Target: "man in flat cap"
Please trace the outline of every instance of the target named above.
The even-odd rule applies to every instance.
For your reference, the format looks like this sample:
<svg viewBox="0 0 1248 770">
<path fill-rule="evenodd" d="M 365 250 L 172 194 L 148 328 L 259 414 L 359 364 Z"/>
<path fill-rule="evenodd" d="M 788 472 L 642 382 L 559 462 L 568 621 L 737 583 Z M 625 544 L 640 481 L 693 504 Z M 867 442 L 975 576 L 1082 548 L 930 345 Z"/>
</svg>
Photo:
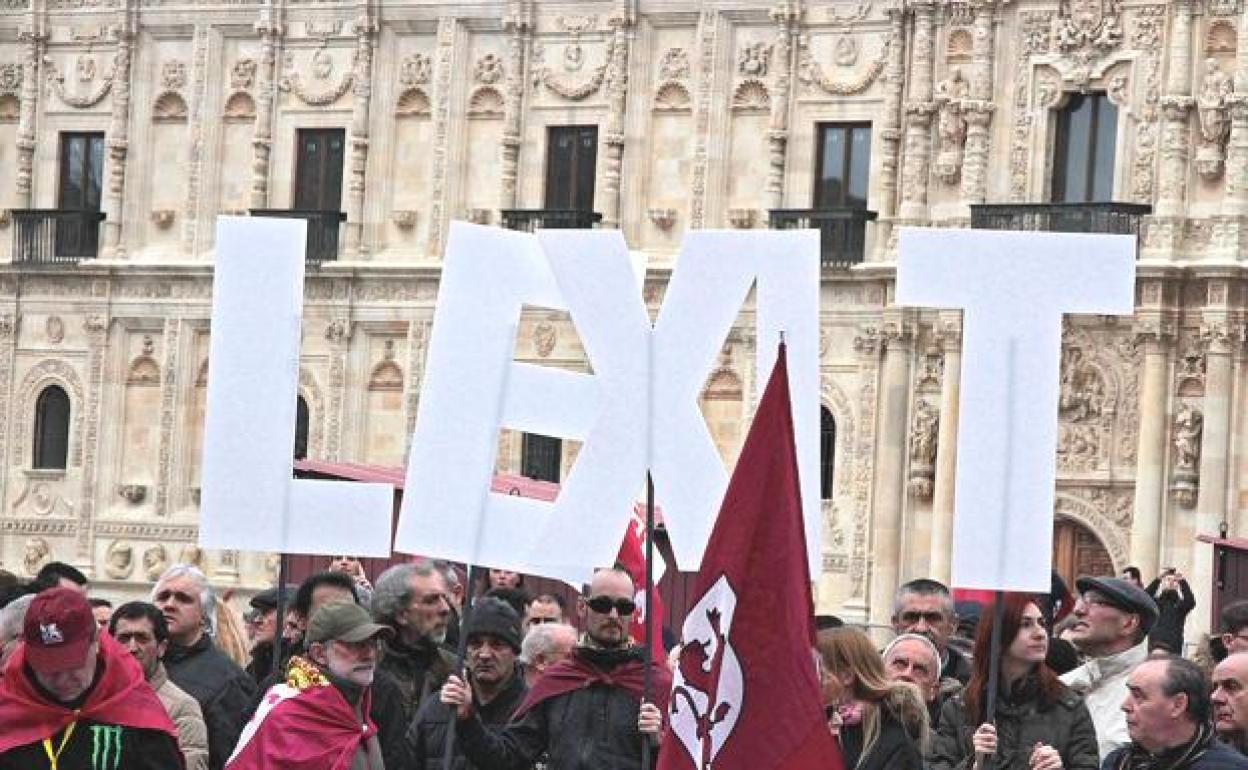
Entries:
<svg viewBox="0 0 1248 770">
<path fill-rule="evenodd" d="M 1083 696 L 1094 722 L 1102 761 L 1114 750 L 1131 742 L 1125 715 L 1120 708 L 1128 692 L 1128 678 L 1132 670 L 1147 658 L 1147 635 L 1159 616 L 1155 601 L 1140 587 L 1119 577 L 1081 577 L 1076 582 L 1078 596 L 1073 612 L 1075 623 L 1071 626 L 1069 638 L 1087 662 L 1061 677 L 1062 682 Z"/>
<path fill-rule="evenodd" d="M 226 765 L 227 770 L 263 770 L 280 767 L 320 767 L 341 770 L 384 767 L 382 751 L 377 738 L 377 727 L 368 716 L 380 638 L 394 633 L 389 627 L 373 623 L 368 612 L 353 602 L 337 602 L 324 605 L 310 617 L 305 637 L 307 655 L 292 657 L 286 669 L 286 680 L 269 689 Z"/>
</svg>

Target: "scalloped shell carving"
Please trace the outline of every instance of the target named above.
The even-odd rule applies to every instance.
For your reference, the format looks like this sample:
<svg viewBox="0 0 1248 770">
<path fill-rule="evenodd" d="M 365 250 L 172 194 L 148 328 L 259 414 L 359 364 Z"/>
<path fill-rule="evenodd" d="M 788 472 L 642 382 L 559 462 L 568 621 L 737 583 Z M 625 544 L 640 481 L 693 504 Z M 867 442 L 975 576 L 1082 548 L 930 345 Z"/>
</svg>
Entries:
<svg viewBox="0 0 1248 770">
<path fill-rule="evenodd" d="M 947 62 L 968 62 L 972 60 L 973 44 L 972 35 L 967 29 L 954 29 L 949 35 L 947 46 Z"/>
<path fill-rule="evenodd" d="M 425 91 L 419 88 L 409 88 L 400 94 L 396 107 L 396 114 L 402 116 L 428 116 L 431 112 L 431 102 Z"/>
<path fill-rule="evenodd" d="M 240 120 L 247 120 L 254 119 L 256 109 L 254 100 L 250 94 L 244 91 L 238 91 L 229 97 L 225 105 L 223 113 L 227 119 Z"/>
<path fill-rule="evenodd" d="M 484 86 L 476 89 L 470 97 L 468 107 L 468 114 L 477 117 L 503 117 L 505 106 L 504 96 L 495 88 L 490 86 Z"/>
<path fill-rule="evenodd" d="M 188 112 L 188 107 L 182 96 L 175 92 L 171 91 L 162 94 L 157 98 L 153 106 L 153 120 L 163 122 L 186 121 Z"/>
<path fill-rule="evenodd" d="M 1234 54 L 1237 49 L 1237 33 L 1233 24 L 1227 21 L 1220 20 L 1212 23 L 1209 27 L 1205 37 L 1204 49 L 1207 55 L 1224 54 Z"/>
<path fill-rule="evenodd" d="M 748 79 L 739 84 L 733 94 L 732 103 L 732 110 L 768 110 L 771 104 L 769 91 L 762 81 L 755 79 Z"/>
<path fill-rule="evenodd" d="M 682 83 L 668 82 L 661 86 L 655 96 L 654 109 L 658 111 L 687 111 L 691 109 L 692 98 L 688 90 Z"/>
</svg>

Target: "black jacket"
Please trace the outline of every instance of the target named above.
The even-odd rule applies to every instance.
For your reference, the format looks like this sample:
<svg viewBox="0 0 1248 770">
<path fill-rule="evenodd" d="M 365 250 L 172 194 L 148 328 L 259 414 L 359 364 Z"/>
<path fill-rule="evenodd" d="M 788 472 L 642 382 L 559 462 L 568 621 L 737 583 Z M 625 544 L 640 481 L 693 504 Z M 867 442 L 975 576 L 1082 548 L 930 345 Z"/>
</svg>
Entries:
<svg viewBox="0 0 1248 770">
<path fill-rule="evenodd" d="M 1155 600 L 1159 610 L 1159 617 L 1149 634 L 1149 649 L 1162 646 L 1173 654 L 1183 655 L 1183 629 L 1186 616 L 1195 608 L 1196 604 L 1191 588 L 1185 579 L 1179 581 L 1181 592 L 1167 591 L 1156 593 L 1161 583 L 1159 578 L 1153 580 L 1145 590 Z"/>
<path fill-rule="evenodd" d="M 442 770 L 448 725 L 452 716 L 451 708 L 440 702 L 440 692 L 432 692 L 423 701 L 412 724 L 406 733 L 405 746 L 406 754 L 402 763 L 395 766 L 408 770 Z M 501 727 L 509 722 L 513 713 L 528 692 L 521 669 L 517 668 L 508 686 L 487 704 L 480 704 L 474 696 L 474 709 L 483 724 L 490 727 Z M 453 753 L 453 770 L 475 770 L 476 766 L 469 762 L 464 755 L 457 736 Z"/>
<path fill-rule="evenodd" d="M 651 752 L 651 768 L 657 756 L 657 742 L 647 739 L 637 729 L 639 700 L 623 689 L 598 683 L 546 699 L 501 730 L 487 728 L 477 714 L 457 723 L 463 752 L 475 766 L 489 770 L 528 770 L 545 753 L 548 757 L 547 770 L 638 770 L 641 766 L 643 749 Z"/>
<path fill-rule="evenodd" d="M 221 770 L 234 749 L 245 721 L 244 713 L 255 692 L 256 684 L 246 672 L 215 647 L 210 637 L 203 635 L 190 648 L 170 644 L 164 662 L 169 679 L 193 697 L 200 704 L 208 734 L 210 770 Z"/>
<path fill-rule="evenodd" d="M 968 683 L 973 673 L 972 664 L 968 659 L 952 646 L 946 646 L 946 659 L 941 669 L 940 677 L 955 679 L 964 685 Z"/>
<path fill-rule="evenodd" d="M 887 709 L 881 708 L 880 733 L 869 752 L 863 757 L 865 735 L 863 725 L 859 724 L 841 727 L 838 736 L 842 751 L 845 770 L 924 770 L 922 751 L 897 718 Z"/>
<path fill-rule="evenodd" d="M 1162 765 L 1170 770 L 1248 770 L 1248 758 L 1229 746 L 1216 740 L 1202 753 L 1191 760 Z M 1130 761 L 1132 745 L 1121 747 L 1108 755 L 1101 766 L 1101 770 L 1130 770 L 1133 766 Z"/>
<path fill-rule="evenodd" d="M 57 767 L 61 770 L 180 770 L 185 764 L 175 739 L 169 734 L 155 730 L 108 725 L 88 720 L 81 720 L 75 724 L 69 740 L 58 758 Z M 37 742 L 14 748 L 0 755 L 0 770 L 33 770 L 50 767 L 43 743 Z M 51 738 L 53 752 L 59 748 L 66 732 L 62 731 Z"/>
<path fill-rule="evenodd" d="M 1030 757 L 1037 741 L 1057 749 L 1062 758 L 1064 770 L 1097 770 L 1099 763 L 1098 743 L 1092 719 L 1081 698 L 1065 688 L 1054 705 L 1045 710 L 1040 710 L 1034 681 L 1028 680 L 1010 695 L 998 699 L 996 721 L 998 748 L 993 770 L 1028 770 Z M 930 758 L 931 770 L 962 770 L 971 766 L 975 757 L 971 737 L 980 724 L 972 724 L 966 708 L 964 694 L 949 699 L 943 707 Z"/>
<path fill-rule="evenodd" d="M 382 641 L 382 652 L 377 669 L 386 672 L 397 685 L 401 696 L 404 726 L 412 722 L 421 703 L 428 694 L 439 689 L 453 670 L 455 663 L 454 655 L 431 642 L 423 642 L 415 646 L 408 646 L 395 639 Z"/>
</svg>

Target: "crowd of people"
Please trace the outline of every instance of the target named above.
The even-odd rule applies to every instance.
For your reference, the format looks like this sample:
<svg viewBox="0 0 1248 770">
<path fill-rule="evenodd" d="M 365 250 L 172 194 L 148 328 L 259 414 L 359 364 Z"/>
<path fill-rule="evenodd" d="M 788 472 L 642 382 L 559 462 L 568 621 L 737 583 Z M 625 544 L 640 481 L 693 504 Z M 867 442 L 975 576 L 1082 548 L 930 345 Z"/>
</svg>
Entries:
<svg viewBox="0 0 1248 770">
<path fill-rule="evenodd" d="M 50 563 L 28 584 L 0 572 L 0 770 L 301 769 L 630 770 L 658 757 L 675 657 L 647 656 L 630 635 L 638 589 L 627 569 L 598 569 L 572 608 L 558 594 L 529 595 L 517 573 L 490 569 L 476 587 L 453 565 L 424 559 L 392 566 L 371 582 L 358 560 L 341 557 L 297 585 L 276 586 L 251 597 L 247 613 L 239 618 L 194 565 L 176 564 L 157 579 L 148 600 L 111 606 L 72 565 Z M 1137 572 L 1078 579 L 1073 594 L 1060 585 L 1046 595 L 1004 593 L 998 606 L 960 607 L 944 584 L 923 578 L 901 585 L 894 599 L 892 639 L 880 650 L 868 634 L 827 615 L 816 618 L 814 659 L 829 729 L 838 739 L 846 770 L 1248 770 L 1248 599 L 1227 605 L 1205 655 L 1184 657 L 1183 623 L 1196 603 L 1183 575 L 1169 569 L 1146 587 Z"/>
</svg>

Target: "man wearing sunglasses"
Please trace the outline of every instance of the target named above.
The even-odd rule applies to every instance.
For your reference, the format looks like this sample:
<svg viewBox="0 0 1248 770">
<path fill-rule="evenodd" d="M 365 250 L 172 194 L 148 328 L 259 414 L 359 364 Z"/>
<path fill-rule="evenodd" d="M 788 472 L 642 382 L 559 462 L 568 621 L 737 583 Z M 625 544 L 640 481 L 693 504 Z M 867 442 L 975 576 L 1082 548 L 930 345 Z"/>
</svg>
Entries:
<svg viewBox="0 0 1248 770">
<path fill-rule="evenodd" d="M 653 702 L 643 702 L 645 666 L 642 649 L 631 646 L 629 629 L 636 607 L 634 603 L 635 588 L 629 573 L 622 568 L 598 569 L 577 608 L 586 633 L 568 659 L 549 668 L 535 684 L 517 710 L 511 723 L 501 730 L 490 730 L 473 710 L 471 692 L 460 678 L 452 676 L 442 688 L 441 701 L 455 708 L 464 752 L 473 765 L 501 770 L 527 770 L 545 753 L 549 770 L 596 770 L 607 767 L 622 769 L 641 768 L 643 751 L 656 752 L 671 681 L 670 672 L 662 661 L 651 661 Z"/>
</svg>

